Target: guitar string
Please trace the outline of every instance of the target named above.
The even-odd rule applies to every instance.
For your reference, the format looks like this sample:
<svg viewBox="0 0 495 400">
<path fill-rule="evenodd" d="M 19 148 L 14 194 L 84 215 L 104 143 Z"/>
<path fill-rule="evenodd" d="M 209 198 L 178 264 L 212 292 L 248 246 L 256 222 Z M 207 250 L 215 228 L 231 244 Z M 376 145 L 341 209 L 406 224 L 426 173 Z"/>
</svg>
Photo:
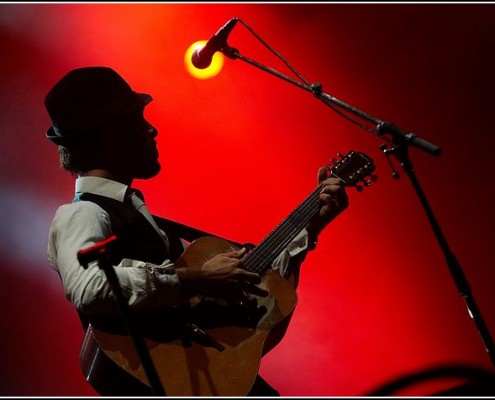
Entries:
<svg viewBox="0 0 495 400">
<path fill-rule="evenodd" d="M 260 244 L 258 252 L 253 254 L 253 261 L 258 264 L 256 267 L 256 272 L 261 271 L 264 267 L 261 263 L 271 262 L 293 238 L 293 237 L 298 234 L 316 211 L 311 208 L 317 208 L 319 192 L 321 191 L 321 185 L 318 185 L 311 195 L 306 200 L 302 202 L 300 207 L 296 208 L 273 232 L 265 241 Z M 281 237 L 285 237 L 285 241 L 274 247 L 274 242 L 278 242 Z M 309 211 L 312 214 L 308 215 Z"/>
<path fill-rule="evenodd" d="M 274 229 L 272 233 L 254 249 L 252 253 L 248 254 L 244 262 L 248 269 L 258 272 L 262 271 L 264 267 L 261 263 L 270 263 L 282 250 L 304 227 L 318 209 L 318 199 L 321 188 L 319 184 L 316 189 L 278 226 Z M 286 239 L 277 245 L 281 237 Z"/>
<path fill-rule="evenodd" d="M 266 258 L 273 262 L 276 257 L 290 242 L 303 228 L 309 221 L 312 215 L 317 211 L 317 207 L 312 207 L 312 212 L 306 216 L 304 215 L 297 215 L 295 219 L 292 219 L 293 224 L 286 224 L 286 226 L 278 232 L 278 236 L 285 239 L 279 243 L 275 246 L 270 246 L 268 249 L 268 255 Z M 260 264 L 257 269 L 261 272 L 269 266 L 269 264 L 264 263 L 265 265 Z"/>
<path fill-rule="evenodd" d="M 322 186 L 320 183 L 315 189 L 282 223 L 273 230 L 271 234 L 254 249 L 252 253 L 248 254 L 243 261 L 244 265 L 250 270 L 257 272 L 261 272 L 268 267 L 275 258 L 304 227 L 318 210 L 319 202 L 319 196 Z M 347 163 L 347 168 L 356 154 L 349 154 L 340 161 L 340 166 L 345 167 Z M 336 165 L 334 165 L 330 171 L 330 175 L 338 178 L 345 182 L 335 173 Z M 366 158 L 367 163 L 364 167 L 368 168 L 370 164 Z M 283 241 L 277 244 L 280 238 L 285 238 Z M 346 182 L 347 187 L 350 182 Z"/>
<path fill-rule="evenodd" d="M 311 202 L 316 192 L 320 192 L 318 187 L 301 205 L 301 206 L 297 208 L 277 227 L 274 230 L 264 241 L 249 254 L 249 259 L 244 261 L 247 264 L 251 263 L 255 264 L 259 264 L 260 261 L 266 261 L 270 254 L 267 252 L 273 247 L 273 241 L 277 242 L 282 233 L 287 234 L 288 222 L 296 218 L 300 210 L 304 211 L 304 210 L 308 208 L 308 203 L 312 203 Z M 255 266 L 255 270 L 259 271 L 260 266 Z M 249 264 L 248 267 L 253 268 Z"/>
<path fill-rule="evenodd" d="M 311 211 L 311 214 L 300 213 L 294 214 L 292 218 L 280 228 L 271 241 L 267 241 L 266 246 L 263 247 L 255 259 L 257 263 L 256 272 L 261 272 L 268 267 L 276 257 L 303 228 L 309 221 L 311 217 L 317 210 L 317 206 L 311 207 L 311 202 L 301 211 L 307 211 L 308 207 Z M 277 243 L 281 238 L 285 239 Z"/>
</svg>

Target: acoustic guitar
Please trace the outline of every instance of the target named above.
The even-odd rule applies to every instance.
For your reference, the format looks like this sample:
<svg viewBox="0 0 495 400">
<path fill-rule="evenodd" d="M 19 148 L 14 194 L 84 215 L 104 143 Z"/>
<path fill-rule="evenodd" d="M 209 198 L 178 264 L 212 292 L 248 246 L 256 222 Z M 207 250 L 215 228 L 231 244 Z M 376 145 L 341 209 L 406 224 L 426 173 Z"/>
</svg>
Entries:
<svg viewBox="0 0 495 400">
<path fill-rule="evenodd" d="M 246 301 L 227 301 L 215 298 L 195 297 L 188 306 L 149 312 L 137 316 L 139 327 L 167 396 L 246 396 L 256 379 L 262 357 L 279 343 L 284 336 L 297 302 L 296 292 L 287 280 L 271 268 L 272 262 L 309 222 L 319 209 L 319 196 L 321 189 L 318 185 L 309 196 L 278 225 L 270 234 L 244 256 L 242 263 L 247 270 L 259 273 L 262 277 L 261 286 L 270 293 L 267 297 L 249 296 Z M 80 352 L 80 366 L 87 380 L 100 394 L 123 396 L 152 394 L 150 385 L 131 338 L 122 327 L 107 319 L 103 321 L 92 321 L 87 328 Z M 355 187 L 360 191 L 375 179 L 373 161 L 364 153 L 351 151 L 344 156 L 338 153 L 338 159 L 332 161 L 332 165 L 327 165 L 328 175 L 339 178 L 346 187 Z M 219 253 L 239 250 L 230 242 L 219 238 L 207 236 L 198 239 L 191 243 L 176 263 L 177 268 L 201 265 Z"/>
</svg>

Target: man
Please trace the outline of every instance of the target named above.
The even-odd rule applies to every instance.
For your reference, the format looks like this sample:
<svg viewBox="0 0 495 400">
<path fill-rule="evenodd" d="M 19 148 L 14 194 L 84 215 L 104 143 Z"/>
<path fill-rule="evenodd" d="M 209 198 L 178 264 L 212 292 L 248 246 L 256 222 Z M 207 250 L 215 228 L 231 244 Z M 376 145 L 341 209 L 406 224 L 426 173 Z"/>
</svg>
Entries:
<svg viewBox="0 0 495 400">
<path fill-rule="evenodd" d="M 144 108 L 152 99 L 150 95 L 133 91 L 124 79 L 111 68 L 94 66 L 72 70 L 56 83 L 45 98 L 45 105 L 52 124 L 46 134 L 47 138 L 58 146 L 61 166 L 76 177 L 74 201 L 58 208 L 49 233 L 48 258 L 51 266 L 61 275 L 66 297 L 73 303 L 86 329 L 92 318 L 114 316 L 117 311 L 110 284 L 101 268 L 94 261 L 85 267 L 81 266 L 77 253 L 116 234 L 123 242 L 116 254 L 112 254 L 112 264 L 128 306 L 136 313 L 179 307 L 196 295 L 236 301 L 241 301 L 251 295 L 265 297 L 270 293 L 258 285 L 261 281 L 259 274 L 246 270 L 241 262 L 248 252 L 245 248 L 218 253 L 200 265 L 176 268 L 175 264 L 184 250 L 184 242 L 173 229 L 166 229 L 156 217 L 151 216 L 143 203 L 131 188 L 134 179 L 150 179 L 160 172 L 159 156 L 156 145 L 157 129 L 143 117 Z M 327 178 L 324 168 L 319 170 L 318 180 L 322 185 L 320 197 L 321 207 L 305 229 L 301 231 L 273 263 L 273 268 L 297 287 L 299 268 L 308 250 L 314 248 L 319 233 L 334 218 L 347 207 L 349 201 L 339 179 Z M 249 395 L 279 395 L 258 376 Z"/>
</svg>

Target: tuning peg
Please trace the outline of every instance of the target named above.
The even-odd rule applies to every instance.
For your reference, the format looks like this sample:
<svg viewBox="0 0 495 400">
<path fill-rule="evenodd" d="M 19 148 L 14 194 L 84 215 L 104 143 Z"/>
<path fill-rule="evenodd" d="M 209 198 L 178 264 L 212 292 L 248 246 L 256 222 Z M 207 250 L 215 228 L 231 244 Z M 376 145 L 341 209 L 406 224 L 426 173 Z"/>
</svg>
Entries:
<svg viewBox="0 0 495 400">
<path fill-rule="evenodd" d="M 363 190 L 363 187 L 361 185 L 357 185 L 355 186 L 357 191 L 360 192 L 364 191 Z"/>
</svg>

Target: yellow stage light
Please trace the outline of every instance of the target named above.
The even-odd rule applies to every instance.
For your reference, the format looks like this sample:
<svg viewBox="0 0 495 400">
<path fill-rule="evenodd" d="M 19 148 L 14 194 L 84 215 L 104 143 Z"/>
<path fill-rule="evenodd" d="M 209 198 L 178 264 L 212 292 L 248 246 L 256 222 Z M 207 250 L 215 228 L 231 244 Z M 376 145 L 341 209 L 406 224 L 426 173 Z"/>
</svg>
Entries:
<svg viewBox="0 0 495 400">
<path fill-rule="evenodd" d="M 209 79 L 217 75 L 221 70 L 223 66 L 224 62 L 224 58 L 223 54 L 218 51 L 214 53 L 211 64 L 207 68 L 201 69 L 196 68 L 192 63 L 191 58 L 194 50 L 202 48 L 208 42 L 205 40 L 201 40 L 194 43 L 186 50 L 184 58 L 185 66 L 187 71 L 194 77 L 198 79 Z"/>
</svg>

